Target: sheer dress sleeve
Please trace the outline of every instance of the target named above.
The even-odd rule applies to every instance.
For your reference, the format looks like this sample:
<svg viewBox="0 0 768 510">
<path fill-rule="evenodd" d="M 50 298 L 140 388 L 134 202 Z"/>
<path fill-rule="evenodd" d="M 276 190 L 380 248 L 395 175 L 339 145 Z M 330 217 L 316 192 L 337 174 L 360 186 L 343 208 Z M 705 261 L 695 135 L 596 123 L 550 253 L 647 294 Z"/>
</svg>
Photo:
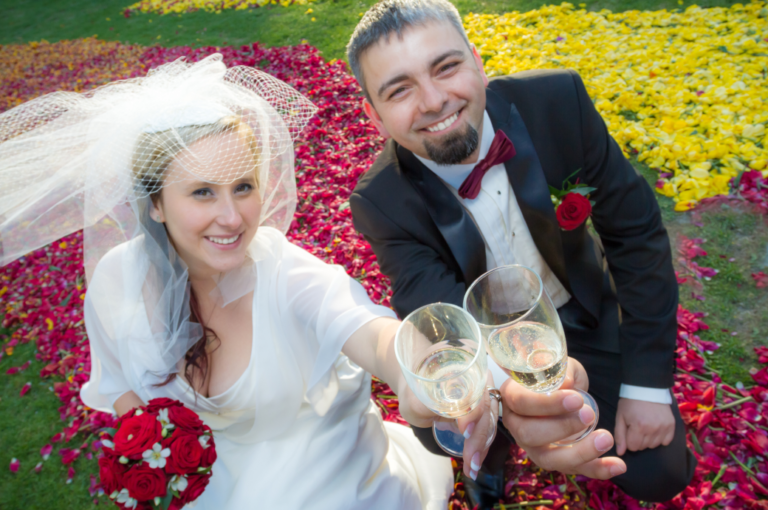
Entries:
<svg viewBox="0 0 768 510">
<path fill-rule="evenodd" d="M 345 343 L 355 331 L 370 321 L 380 317 L 397 317 L 391 309 L 373 303 L 362 285 L 348 275 L 341 266 L 328 264 L 286 241 L 283 250 L 282 264 L 285 274 L 284 298 L 291 318 L 304 333 L 306 339 L 315 339 L 316 345 L 306 345 L 307 350 L 316 352 L 307 382 L 307 393 L 310 401 L 318 398 L 318 389 L 332 383 L 332 369 Z"/>
</svg>

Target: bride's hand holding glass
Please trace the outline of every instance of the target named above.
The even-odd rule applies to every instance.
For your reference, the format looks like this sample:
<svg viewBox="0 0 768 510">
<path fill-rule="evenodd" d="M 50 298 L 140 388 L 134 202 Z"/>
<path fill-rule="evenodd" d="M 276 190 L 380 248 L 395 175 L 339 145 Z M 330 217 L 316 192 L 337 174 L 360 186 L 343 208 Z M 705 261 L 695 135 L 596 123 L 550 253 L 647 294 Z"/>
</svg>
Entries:
<svg viewBox="0 0 768 510">
<path fill-rule="evenodd" d="M 464 474 L 474 478 L 473 469 L 473 464 L 479 468 L 484 461 L 493 438 L 489 439 L 489 435 L 498 419 L 499 413 L 498 401 L 490 396 L 486 388 L 476 407 L 467 414 L 456 419 L 443 417 L 429 410 L 416 396 L 402 377 L 399 386 L 395 391 L 399 399 L 399 410 L 402 417 L 413 426 L 423 428 L 432 428 L 435 422 L 443 422 L 449 425 L 454 421 L 460 431 L 465 437 L 462 457 L 464 461 Z M 488 387 L 493 387 L 493 380 L 489 371 L 486 380 Z"/>
<path fill-rule="evenodd" d="M 469 465 L 468 475 L 474 478 L 495 435 L 499 400 L 498 391 L 494 389 L 487 365 L 487 355 L 479 327 L 474 319 L 464 310 L 451 304 L 435 303 L 417 309 L 406 317 L 398 329 L 395 341 L 395 353 L 407 386 L 424 408 L 411 401 L 412 408 L 427 409 L 440 418 L 432 417 L 433 434 L 438 445 L 445 451 L 455 457 L 463 456 Z M 490 404 L 492 395 L 496 405 Z"/>
</svg>

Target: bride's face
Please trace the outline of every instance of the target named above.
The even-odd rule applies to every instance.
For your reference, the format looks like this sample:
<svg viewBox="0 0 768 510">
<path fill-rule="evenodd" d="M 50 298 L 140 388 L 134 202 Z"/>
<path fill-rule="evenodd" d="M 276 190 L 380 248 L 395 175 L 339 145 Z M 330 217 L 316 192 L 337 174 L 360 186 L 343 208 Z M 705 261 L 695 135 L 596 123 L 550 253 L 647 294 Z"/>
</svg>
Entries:
<svg viewBox="0 0 768 510">
<path fill-rule="evenodd" d="M 152 214 L 165 223 L 168 234 L 177 252 L 189 267 L 190 275 L 197 278 L 211 276 L 237 268 L 244 263 L 247 249 L 258 228 L 261 210 L 261 201 L 254 166 L 254 156 L 246 140 L 235 131 L 206 137 L 193 143 L 188 150 L 194 152 L 196 161 L 215 161 L 215 165 L 190 167 L 189 158 L 184 158 L 185 150 L 178 154 L 168 167 L 167 182 L 154 206 Z M 206 179 L 214 180 L 217 175 L 245 175 L 230 184 L 210 184 Z M 189 175 L 182 166 L 200 178 L 174 178 L 180 175 Z M 228 148 L 222 152 L 221 146 Z"/>
</svg>

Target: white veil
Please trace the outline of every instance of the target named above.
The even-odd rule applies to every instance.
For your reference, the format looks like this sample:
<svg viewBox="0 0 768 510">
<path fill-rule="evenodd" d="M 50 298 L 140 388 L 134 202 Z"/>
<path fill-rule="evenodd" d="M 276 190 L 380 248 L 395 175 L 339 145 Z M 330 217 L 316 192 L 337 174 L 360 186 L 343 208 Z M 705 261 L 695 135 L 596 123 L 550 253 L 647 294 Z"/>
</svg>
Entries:
<svg viewBox="0 0 768 510">
<path fill-rule="evenodd" d="M 57 92 L 41 97 L 0 114 L 0 266 L 75 231 L 84 229 L 84 263 L 89 287 L 98 263 L 112 250 L 127 246 L 137 254 L 134 265 L 120 277 L 127 281 L 116 305 L 124 307 L 144 303 L 153 335 L 132 335 L 136 314 L 120 312 L 101 317 L 103 327 L 126 335 L 143 360 L 135 364 L 158 376 L 176 372 L 177 363 L 203 334 L 199 325 L 190 321 L 187 268 L 171 245 L 162 224 L 149 219 L 151 194 L 179 179 L 193 178 L 221 184 L 232 182 L 243 176 L 226 168 L 210 170 L 229 147 L 219 143 L 214 157 L 200 155 L 188 137 L 190 130 L 203 136 L 243 129 L 255 150 L 250 156 L 258 176 L 258 187 L 262 200 L 261 226 L 271 226 L 285 233 L 294 214 L 297 200 L 293 160 L 293 141 L 317 110 L 308 100 L 286 84 L 251 67 L 226 67 L 217 53 L 193 64 L 180 59 L 150 71 L 146 77 L 114 82 L 85 93 Z M 244 294 L 241 275 L 227 274 L 220 279 L 218 289 L 226 303 Z M 157 156 L 157 145 L 171 146 L 181 170 L 168 173 Z M 195 172 L 206 167 L 205 179 Z"/>
</svg>

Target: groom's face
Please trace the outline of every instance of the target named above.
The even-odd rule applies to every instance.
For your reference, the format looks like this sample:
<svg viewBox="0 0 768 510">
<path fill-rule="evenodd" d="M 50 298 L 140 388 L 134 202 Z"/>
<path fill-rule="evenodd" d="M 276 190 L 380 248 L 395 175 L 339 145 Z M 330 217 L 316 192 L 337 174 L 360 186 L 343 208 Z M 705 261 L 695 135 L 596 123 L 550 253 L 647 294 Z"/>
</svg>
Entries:
<svg viewBox="0 0 768 510">
<path fill-rule="evenodd" d="M 483 114 L 485 107 L 485 88 L 488 82 L 482 67 L 482 61 L 476 51 L 469 48 L 461 34 L 449 22 L 431 22 L 426 25 L 409 27 L 400 39 L 395 33 L 381 40 L 362 54 L 360 61 L 366 88 L 370 97 L 365 104 L 365 111 L 384 137 L 392 137 L 396 142 L 420 156 L 442 164 L 472 163 L 477 160 L 478 140 L 482 135 Z"/>
</svg>

